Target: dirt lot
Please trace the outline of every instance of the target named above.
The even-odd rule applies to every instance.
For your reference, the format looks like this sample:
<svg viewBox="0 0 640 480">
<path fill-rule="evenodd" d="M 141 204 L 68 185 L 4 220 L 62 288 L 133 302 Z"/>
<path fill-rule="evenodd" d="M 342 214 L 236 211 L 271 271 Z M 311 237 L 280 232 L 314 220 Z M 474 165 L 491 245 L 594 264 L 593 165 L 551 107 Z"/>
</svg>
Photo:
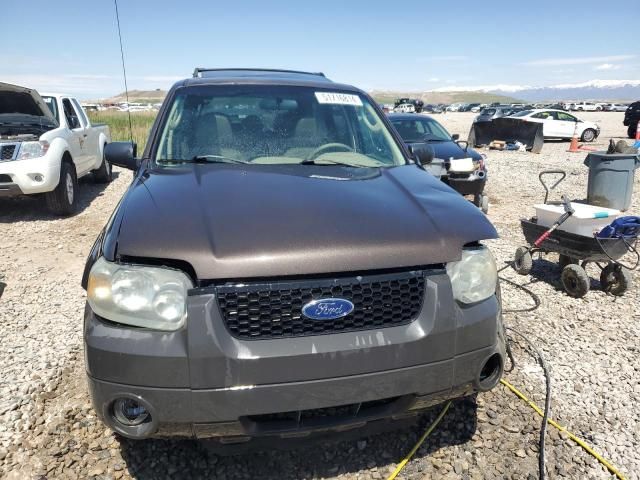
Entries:
<svg viewBox="0 0 640 480">
<path fill-rule="evenodd" d="M 119 171 L 117 179 L 106 188 L 82 181 L 80 214 L 61 220 L 46 215 L 36 199 L 0 200 L 0 282 L 7 284 L 0 300 L 0 443 L 0 476 L 8 478 L 199 478 L 385 478 L 408 451 L 437 413 L 438 407 L 405 430 L 284 451 L 270 450 L 237 456 L 220 456 L 191 441 L 163 441 L 133 442 L 119 438 L 98 423 L 88 401 L 82 362 L 81 328 L 84 293 L 79 284 L 87 251 L 131 180 L 131 172 Z M 598 271 L 591 269 L 593 290 L 583 299 L 572 299 L 559 289 L 559 270 L 554 255 L 536 262 L 531 277 L 521 277 L 507 269 L 504 276 L 527 286 L 542 299 L 542 306 L 533 312 L 506 314 L 506 322 L 533 338 L 546 357 L 553 377 L 552 416 L 618 466 L 629 479 L 640 479 L 640 288 L 640 275 L 633 273 L 636 286 L 620 299 L 599 291 Z M 500 385 L 491 392 L 455 402 L 441 424 L 403 471 L 402 478 L 537 479 L 539 417 L 525 404 Z M 546 168 L 563 168 L 569 173 L 561 191 L 576 199 L 586 197 L 587 168 L 582 165 L 585 154 L 567 154 L 568 142 L 546 143 L 540 155 L 516 152 L 488 152 L 490 216 L 502 236 L 491 246 L 502 265 L 523 242 L 518 217 L 533 214 L 531 206 L 543 197 L 536 173 Z M 610 474 L 594 459 L 554 429 L 548 430 L 547 459 L 549 478 L 610 479 Z M 541 369 L 527 352 L 517 344 L 513 346 L 518 368 L 505 377 L 542 405 L 544 385 Z M 601 124 L 602 134 L 596 145 L 604 147 L 609 138 L 623 136 L 622 113 L 586 113 L 581 116 Z M 436 117 L 452 132 L 466 136 L 474 114 L 452 113 Z M 505 309 L 517 309 L 531 305 L 531 299 L 521 291 L 507 285 L 503 287 Z M 632 212 L 640 213 L 640 175 L 636 175 Z"/>
</svg>

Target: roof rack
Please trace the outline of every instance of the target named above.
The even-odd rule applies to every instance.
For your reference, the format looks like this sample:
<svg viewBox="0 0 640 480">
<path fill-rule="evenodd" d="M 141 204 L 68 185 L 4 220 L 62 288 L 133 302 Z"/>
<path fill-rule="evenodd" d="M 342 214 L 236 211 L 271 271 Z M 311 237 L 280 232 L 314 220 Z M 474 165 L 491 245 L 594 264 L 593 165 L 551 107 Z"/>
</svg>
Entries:
<svg viewBox="0 0 640 480">
<path fill-rule="evenodd" d="M 313 75 L 318 76 L 325 77 L 324 73 L 320 72 L 310 72 L 293 70 L 281 69 L 253 68 L 207 68 L 195 67 L 193 74 L 193 78 L 201 77 L 203 72 L 221 72 L 228 71 L 265 72 L 288 73 L 298 74 Z"/>
</svg>

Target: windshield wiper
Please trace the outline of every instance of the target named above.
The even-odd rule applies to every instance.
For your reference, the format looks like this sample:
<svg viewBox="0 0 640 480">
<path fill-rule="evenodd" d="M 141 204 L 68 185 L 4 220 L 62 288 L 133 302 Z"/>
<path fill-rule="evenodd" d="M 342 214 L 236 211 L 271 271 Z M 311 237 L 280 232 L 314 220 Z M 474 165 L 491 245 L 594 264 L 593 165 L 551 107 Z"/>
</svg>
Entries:
<svg viewBox="0 0 640 480">
<path fill-rule="evenodd" d="M 250 163 L 245 161 L 219 155 L 198 155 L 188 159 L 163 159 L 155 160 L 159 163 L 202 163 L 200 164 L 209 163 L 238 163 L 245 164 Z"/>
<path fill-rule="evenodd" d="M 376 168 L 369 165 L 366 165 L 354 163 L 342 162 L 333 160 L 323 159 L 319 162 L 314 159 L 306 159 L 299 163 L 301 165 L 309 165 L 330 166 L 337 165 L 353 167 L 360 168 Z"/>
</svg>

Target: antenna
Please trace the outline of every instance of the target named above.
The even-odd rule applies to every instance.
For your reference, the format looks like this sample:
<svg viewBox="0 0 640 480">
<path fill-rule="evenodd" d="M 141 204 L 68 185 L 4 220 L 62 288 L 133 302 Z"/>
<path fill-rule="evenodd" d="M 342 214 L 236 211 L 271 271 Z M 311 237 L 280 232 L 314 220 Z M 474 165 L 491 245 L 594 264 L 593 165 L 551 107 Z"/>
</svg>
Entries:
<svg viewBox="0 0 640 480">
<path fill-rule="evenodd" d="M 121 31 L 119 17 L 118 5 L 117 0 L 114 0 L 119 40 L 124 81 L 126 101 L 127 101 L 127 110 L 129 123 L 130 137 L 131 143 L 133 144 L 132 122 L 131 117 L 130 106 L 129 101 L 127 79 L 123 47 Z"/>
</svg>

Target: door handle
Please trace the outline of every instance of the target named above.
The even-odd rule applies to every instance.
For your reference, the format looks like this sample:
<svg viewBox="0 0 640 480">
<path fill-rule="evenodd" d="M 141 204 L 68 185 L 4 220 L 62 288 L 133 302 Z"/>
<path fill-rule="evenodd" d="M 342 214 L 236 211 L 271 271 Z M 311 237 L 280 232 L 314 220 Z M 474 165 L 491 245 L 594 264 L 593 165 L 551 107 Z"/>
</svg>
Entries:
<svg viewBox="0 0 640 480">
<path fill-rule="evenodd" d="M 85 133 L 84 135 L 83 133 L 83 137 L 85 138 L 89 135 Z"/>
</svg>

